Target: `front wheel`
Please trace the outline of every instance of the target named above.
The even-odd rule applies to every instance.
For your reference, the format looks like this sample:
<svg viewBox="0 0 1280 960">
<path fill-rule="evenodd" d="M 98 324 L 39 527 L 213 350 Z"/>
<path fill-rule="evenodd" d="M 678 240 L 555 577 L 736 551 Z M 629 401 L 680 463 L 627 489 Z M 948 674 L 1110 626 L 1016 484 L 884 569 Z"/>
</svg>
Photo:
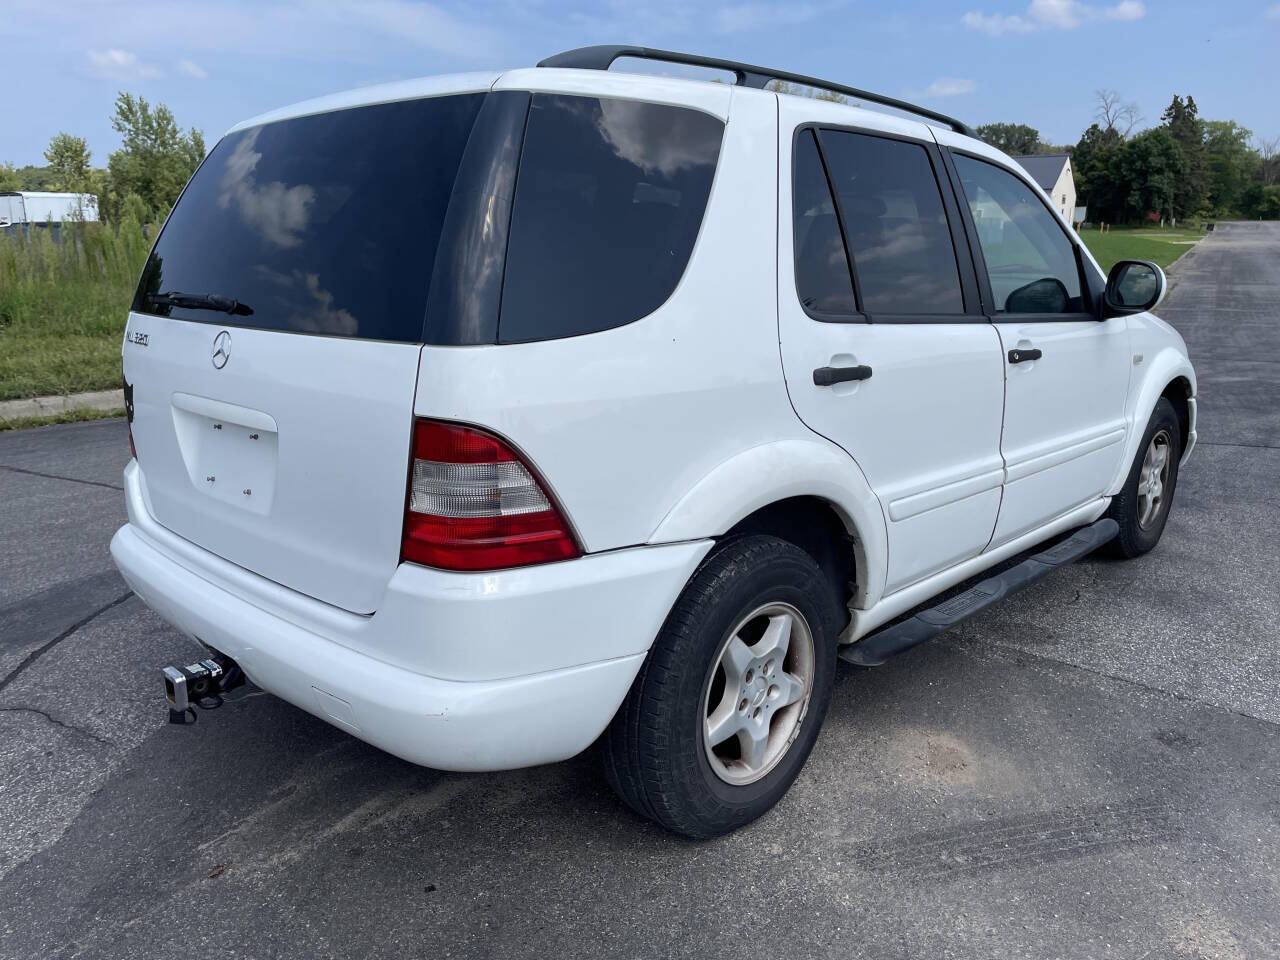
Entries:
<svg viewBox="0 0 1280 960">
<path fill-rule="evenodd" d="M 1169 400 L 1162 396 L 1155 406 L 1129 474 L 1121 491 L 1113 500 L 1108 515 L 1117 521 L 1120 527 L 1119 534 L 1106 548 L 1111 555 L 1126 559 L 1135 558 L 1150 551 L 1158 543 L 1168 519 L 1176 487 L 1181 450 L 1181 434 L 1178 416 Z"/>
<path fill-rule="evenodd" d="M 697 839 L 716 836 L 738 828 L 765 813 L 784 795 L 806 761 L 828 707 L 834 678 L 839 605 L 819 567 L 805 551 L 774 537 L 750 536 L 725 543 L 699 567 L 674 606 L 628 696 L 600 742 L 605 777 L 628 806 L 674 831 Z"/>
</svg>

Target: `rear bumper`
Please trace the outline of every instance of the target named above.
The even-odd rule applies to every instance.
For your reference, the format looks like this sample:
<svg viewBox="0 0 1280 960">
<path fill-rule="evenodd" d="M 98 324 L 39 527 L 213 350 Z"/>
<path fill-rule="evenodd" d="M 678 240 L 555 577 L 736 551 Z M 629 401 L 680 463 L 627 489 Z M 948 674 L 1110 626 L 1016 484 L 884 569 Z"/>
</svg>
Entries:
<svg viewBox="0 0 1280 960">
<path fill-rule="evenodd" d="M 184 632 L 234 658 L 257 685 L 372 744 L 409 761 L 442 769 L 479 771 L 512 768 L 566 759 L 588 746 L 606 726 L 625 695 L 669 608 L 711 543 L 706 542 L 637 548 L 520 570 L 480 574 L 454 574 L 403 565 L 393 579 L 376 615 L 358 616 L 309 598 L 234 566 L 159 527 L 146 510 L 144 484 L 135 461 L 124 472 L 130 520 L 111 540 L 112 557 L 131 588 L 158 614 Z"/>
</svg>

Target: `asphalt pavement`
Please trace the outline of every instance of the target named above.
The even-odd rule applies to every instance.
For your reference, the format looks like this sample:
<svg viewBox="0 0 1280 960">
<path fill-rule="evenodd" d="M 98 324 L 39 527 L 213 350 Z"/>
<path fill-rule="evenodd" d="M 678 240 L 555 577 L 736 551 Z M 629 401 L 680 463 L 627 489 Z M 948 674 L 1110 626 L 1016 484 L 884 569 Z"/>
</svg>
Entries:
<svg viewBox="0 0 1280 960">
<path fill-rule="evenodd" d="M 264 693 L 229 704 L 185 728 L 166 725 L 156 668 L 199 651 L 133 598 L 111 565 L 106 544 L 125 516 L 119 475 L 129 453 L 124 422 L 111 420 L 0 434 L 0 957 L 578 957 L 1247 958 L 1280 956 L 1280 237 L 1280 224 L 1225 224 L 1174 267 L 1175 289 L 1158 312 L 1184 333 L 1200 378 L 1200 444 L 1180 478 L 1173 514 L 1160 547 L 1138 562 L 1078 562 L 936 641 L 872 671 L 842 670 L 822 738 L 789 796 L 770 815 L 732 836 L 703 844 L 678 839 L 628 813 L 611 795 L 588 754 L 559 765 L 496 775 L 439 774 L 395 759 Z"/>
</svg>

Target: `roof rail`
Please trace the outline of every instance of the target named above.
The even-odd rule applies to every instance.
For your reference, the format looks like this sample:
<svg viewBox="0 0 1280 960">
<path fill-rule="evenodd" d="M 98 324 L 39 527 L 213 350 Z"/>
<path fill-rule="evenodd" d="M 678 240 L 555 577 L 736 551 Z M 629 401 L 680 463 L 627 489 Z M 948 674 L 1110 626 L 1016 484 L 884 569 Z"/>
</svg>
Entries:
<svg viewBox="0 0 1280 960">
<path fill-rule="evenodd" d="M 598 45 L 573 49 L 547 58 L 537 63 L 538 67 L 608 70 L 617 59 L 627 57 L 724 70 L 735 75 L 737 85 L 761 89 L 772 81 L 783 81 L 839 93 L 916 115 L 946 126 L 958 133 L 977 138 L 977 133 L 962 121 L 924 107 L 883 95 L 805 75 L 728 60 L 638 46 L 614 45 Z"/>
</svg>

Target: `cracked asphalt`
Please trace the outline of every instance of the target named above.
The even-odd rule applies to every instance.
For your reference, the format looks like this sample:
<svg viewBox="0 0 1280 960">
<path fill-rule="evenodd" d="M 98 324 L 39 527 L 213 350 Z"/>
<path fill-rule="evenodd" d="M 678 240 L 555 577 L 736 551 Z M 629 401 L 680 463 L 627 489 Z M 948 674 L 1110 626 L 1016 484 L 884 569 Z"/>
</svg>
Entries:
<svg viewBox="0 0 1280 960">
<path fill-rule="evenodd" d="M 827 725 L 801 778 L 777 810 L 732 837 L 701 844 L 679 840 L 632 816 L 613 799 L 589 758 L 502 775 L 448 775 L 399 762 L 264 693 L 236 701 L 186 727 L 166 726 L 156 668 L 198 651 L 132 597 L 110 564 L 106 543 L 125 517 L 119 477 L 129 449 L 123 422 L 109 421 L 0 433 L 0 958 L 236 957 L 857 956 L 885 958 L 1247 958 L 1280 956 L 1280 393 L 1280 224 L 1225 224 L 1175 266 L 1176 287 L 1159 312 L 1185 335 L 1200 377 L 1200 445 L 1180 478 L 1173 515 L 1159 549 L 1137 562 L 1079 562 L 934 642 L 871 672 L 842 671 Z"/>
</svg>

